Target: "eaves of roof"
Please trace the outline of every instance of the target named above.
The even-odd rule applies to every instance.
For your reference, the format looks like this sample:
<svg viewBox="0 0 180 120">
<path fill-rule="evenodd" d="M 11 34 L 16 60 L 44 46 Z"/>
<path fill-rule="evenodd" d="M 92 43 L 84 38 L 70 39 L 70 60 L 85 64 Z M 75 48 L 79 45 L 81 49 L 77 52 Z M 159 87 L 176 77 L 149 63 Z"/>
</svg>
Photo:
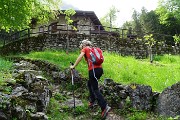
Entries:
<svg viewBox="0 0 180 120">
<path fill-rule="evenodd" d="M 79 10 L 75 10 L 76 14 L 75 12 L 75 16 L 82 16 L 89 17 L 93 23 L 95 25 L 99 25 L 100 26 L 100 30 L 105 30 L 100 21 L 96 15 L 94 11 L 85 11 Z M 62 12 L 66 10 L 61 10 Z"/>
</svg>

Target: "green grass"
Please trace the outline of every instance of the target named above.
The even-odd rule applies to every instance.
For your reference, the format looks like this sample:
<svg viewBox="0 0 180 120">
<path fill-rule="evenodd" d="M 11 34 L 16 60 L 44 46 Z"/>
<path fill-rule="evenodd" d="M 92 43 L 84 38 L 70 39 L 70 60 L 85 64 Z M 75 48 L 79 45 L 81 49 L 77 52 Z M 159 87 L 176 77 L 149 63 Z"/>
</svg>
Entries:
<svg viewBox="0 0 180 120">
<path fill-rule="evenodd" d="M 11 69 L 12 65 L 12 62 L 6 60 L 0 57 L 0 71 L 4 72 L 5 71 L 9 71 L 7 70 Z"/>
<path fill-rule="evenodd" d="M 160 92 L 166 88 L 167 87 L 179 81 L 180 81 L 180 56 L 165 55 L 163 56 L 156 56 L 155 55 L 153 64 L 149 63 L 149 59 L 136 59 L 132 57 L 122 57 L 115 53 L 112 53 L 104 52 L 104 56 L 105 60 L 103 64 L 104 72 L 104 74 L 101 79 L 102 81 L 106 78 L 110 78 L 117 82 L 124 84 L 128 84 L 135 83 L 140 84 L 149 85 L 152 87 L 153 91 L 157 91 Z M 30 52 L 32 53 L 25 55 L 21 55 L 26 58 L 37 59 L 46 60 L 57 65 L 62 69 L 68 68 L 70 66 L 70 62 L 75 62 L 75 61 L 79 54 L 79 51 L 67 53 L 63 51 L 53 51 L 47 50 L 43 52 Z M 76 68 L 84 77 L 87 77 L 87 65 L 85 60 L 83 59 Z"/>
<path fill-rule="evenodd" d="M 69 52 L 67 55 L 65 51 L 58 51 L 52 50 L 54 51 L 48 50 L 47 50 L 43 52 L 31 52 L 30 54 L 24 55 L 18 55 L 25 58 L 34 59 L 45 60 L 52 63 L 57 65 L 58 66 L 60 67 L 58 68 L 64 69 L 68 68 L 70 66 L 70 62 L 75 62 L 76 59 L 80 52 L 79 51 L 73 52 Z M 77 69 L 81 72 L 83 76 L 86 76 L 87 74 L 87 66 L 85 61 L 83 60 L 84 61 L 80 62 L 76 69 Z"/>
<path fill-rule="evenodd" d="M 0 87 L 4 85 L 6 85 L 5 80 L 8 79 L 12 78 L 11 75 L 10 71 L 12 67 L 12 65 L 13 63 L 4 59 L 0 57 Z"/>
<path fill-rule="evenodd" d="M 106 77 L 107 77 L 111 78 L 117 82 L 123 83 L 126 84 L 133 83 L 137 83 L 141 84 L 150 85 L 153 89 L 155 91 L 161 91 L 165 88 L 177 82 L 178 81 L 180 81 L 180 56 L 172 56 L 166 55 L 162 56 L 158 56 L 154 59 L 156 60 L 158 58 L 159 61 L 155 61 L 154 62 L 152 65 L 149 61 L 149 59 L 139 60 L 140 59 L 135 59 L 132 57 L 126 57 L 118 56 L 117 54 L 113 54 L 105 53 L 105 57 L 104 68 Z M 172 60 L 174 61 L 172 64 Z"/>
<path fill-rule="evenodd" d="M 153 89 L 155 91 L 161 92 L 167 87 L 179 81 L 180 81 L 180 56 L 165 55 L 161 56 L 154 56 L 154 62 L 151 64 L 148 59 L 136 59 L 132 57 L 122 57 L 115 53 L 104 52 L 104 56 L 105 60 L 103 64 L 104 74 L 101 79 L 102 81 L 106 78 L 110 78 L 117 82 L 124 84 L 137 83 L 141 84 L 150 85 Z M 80 52 L 79 51 L 66 53 L 65 51 L 46 50 L 42 52 L 32 52 L 28 54 L 22 55 L 17 55 L 23 57 L 30 59 L 34 59 L 45 60 L 52 63 L 58 65 L 62 69 L 69 68 L 70 62 L 74 62 L 78 56 Z M 73 110 L 65 109 L 61 107 L 61 102 L 67 98 L 59 94 L 55 94 L 51 99 L 48 111 L 48 115 L 49 119 L 57 120 L 62 119 L 73 119 Z M 131 119 L 131 120 L 153 118 L 160 120 L 159 116 L 153 116 L 154 114 L 149 113 L 141 111 L 136 111 L 132 110 L 125 114 L 125 118 Z M 10 76 L 10 70 L 12 66 L 12 62 L 7 61 L 1 58 L 0 59 L 0 71 L 1 71 L 0 75 L 1 79 L 0 80 L 0 84 L 4 80 Z M 92 111 L 87 110 L 87 99 L 82 103 L 86 103 L 84 107 L 77 108 L 77 112 L 80 114 L 75 118 L 89 118 L 93 117 L 93 119 L 100 119 L 100 110 L 97 116 L 91 116 Z M 84 77 L 87 77 L 88 72 L 87 65 L 86 61 L 83 59 L 76 68 Z M 10 88 L 7 88 L 7 92 L 8 90 Z"/>
</svg>

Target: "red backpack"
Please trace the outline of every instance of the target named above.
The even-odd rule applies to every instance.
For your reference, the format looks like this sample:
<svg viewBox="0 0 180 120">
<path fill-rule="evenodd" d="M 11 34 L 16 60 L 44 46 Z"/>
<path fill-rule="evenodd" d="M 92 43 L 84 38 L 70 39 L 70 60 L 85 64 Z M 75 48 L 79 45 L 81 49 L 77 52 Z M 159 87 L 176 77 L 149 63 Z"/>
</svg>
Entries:
<svg viewBox="0 0 180 120">
<path fill-rule="evenodd" d="M 91 58 L 90 61 L 95 65 L 101 65 L 103 63 L 104 59 L 103 55 L 102 54 L 102 50 L 99 48 L 98 48 L 92 47 L 94 48 L 90 48 L 90 54 Z"/>
</svg>

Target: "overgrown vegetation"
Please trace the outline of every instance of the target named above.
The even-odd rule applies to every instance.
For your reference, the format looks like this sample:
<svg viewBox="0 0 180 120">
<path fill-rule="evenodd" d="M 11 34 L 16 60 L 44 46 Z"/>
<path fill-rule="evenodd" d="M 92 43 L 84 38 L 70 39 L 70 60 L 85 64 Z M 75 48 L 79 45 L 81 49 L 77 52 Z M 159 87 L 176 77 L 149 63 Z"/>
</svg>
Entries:
<svg viewBox="0 0 180 120">
<path fill-rule="evenodd" d="M 122 84 L 136 83 L 148 85 L 152 87 L 154 91 L 158 91 L 161 92 L 165 88 L 177 82 L 180 75 L 180 56 L 166 55 L 158 56 L 154 56 L 154 62 L 150 63 L 148 58 L 146 59 L 136 59 L 132 57 L 126 57 L 120 56 L 115 53 L 104 52 L 105 62 L 104 60 L 103 66 L 104 70 L 104 74 L 101 80 L 102 83 L 104 78 L 110 78 L 117 82 L 124 83 Z M 69 108 L 66 106 L 62 106 L 63 102 L 70 98 L 71 95 L 65 94 L 61 94 L 61 92 L 54 94 L 50 101 L 49 107 L 47 113 L 50 120 L 57 120 L 62 119 L 66 120 L 71 119 L 86 119 L 93 118 L 93 120 L 97 120 L 101 118 L 100 114 L 101 110 L 97 107 L 93 110 L 87 109 L 88 102 L 87 100 L 88 92 L 87 88 L 80 86 L 79 88 L 77 84 L 75 87 L 76 93 L 82 93 L 81 98 L 83 102 L 84 106 L 80 107 L 76 107 L 76 117 L 73 116 L 73 108 Z M 42 52 L 30 52 L 29 54 L 19 55 L 18 56 L 30 59 L 36 59 L 45 60 L 51 63 L 58 65 L 61 69 L 65 69 L 70 66 L 70 62 L 74 62 L 79 54 L 79 51 L 73 52 L 69 52 L 68 54 L 64 51 L 47 50 Z M 167 118 L 160 117 L 152 113 L 144 111 L 139 111 L 128 107 L 120 110 L 114 110 L 114 114 L 115 113 L 120 116 L 129 120 L 133 120 L 148 119 L 152 118 L 156 120 L 166 120 Z M 0 60 L 1 64 L 0 69 L 4 74 L 0 73 L 1 79 L 1 85 L 4 81 L 5 76 L 11 78 L 9 70 L 11 69 L 12 63 L 1 58 Z M 82 76 L 87 77 L 87 65 L 85 61 L 86 60 L 82 60 L 76 68 L 82 75 Z M 66 84 L 65 87 L 60 87 L 60 91 L 65 91 L 62 89 L 72 92 L 71 85 Z M 5 88 L 9 91 L 10 91 L 10 88 Z"/>
<path fill-rule="evenodd" d="M 105 62 L 104 60 L 103 66 L 104 70 L 104 74 L 101 79 L 102 81 L 106 78 L 110 78 L 117 82 L 123 83 L 124 84 L 135 83 L 149 85 L 153 88 L 154 91 L 158 91 L 160 92 L 166 88 L 166 87 L 170 86 L 178 81 L 179 81 L 180 75 L 180 56 L 165 55 L 161 56 L 154 56 L 154 63 L 149 63 L 149 59 L 136 59 L 132 57 L 122 57 L 115 53 L 112 53 L 104 52 Z M 24 55 L 20 55 L 26 58 L 46 60 L 57 65 L 61 68 L 64 69 L 69 67 L 70 66 L 70 62 L 74 62 L 79 54 L 79 51 L 74 52 L 70 52 L 67 54 L 63 51 L 53 51 L 47 50 L 43 52 L 31 52 L 30 54 Z M 87 77 L 87 65 L 85 61 L 86 60 L 82 60 L 76 68 L 84 77 Z"/>
<path fill-rule="evenodd" d="M 4 42 L 1 38 L 0 40 L 0 47 L 2 47 L 4 43 Z"/>
<path fill-rule="evenodd" d="M 11 91 L 11 87 L 7 87 L 6 85 L 9 80 L 9 82 L 13 82 L 15 81 L 11 80 L 12 76 L 10 72 L 10 71 L 12 67 L 12 62 L 8 61 L 4 60 L 6 59 L 0 58 L 0 89 L 4 91 L 4 92 L 8 92 L 7 93 Z"/>
</svg>

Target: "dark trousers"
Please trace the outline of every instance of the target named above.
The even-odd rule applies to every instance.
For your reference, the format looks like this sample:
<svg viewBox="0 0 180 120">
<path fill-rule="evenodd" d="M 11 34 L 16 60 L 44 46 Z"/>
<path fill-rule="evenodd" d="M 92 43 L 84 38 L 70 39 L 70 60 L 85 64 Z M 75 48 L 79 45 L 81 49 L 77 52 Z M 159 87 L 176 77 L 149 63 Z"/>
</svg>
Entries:
<svg viewBox="0 0 180 120">
<path fill-rule="evenodd" d="M 95 68 L 94 71 L 93 73 L 93 70 L 90 70 L 89 73 L 89 79 L 87 83 L 88 89 L 89 89 L 90 97 L 90 102 L 94 102 L 96 100 L 98 101 L 98 105 L 100 106 L 102 110 L 104 110 L 107 104 L 104 98 L 100 92 L 98 86 L 98 81 L 102 75 L 103 73 L 103 69 L 101 68 Z M 95 77 L 94 75 L 95 73 Z"/>
</svg>

